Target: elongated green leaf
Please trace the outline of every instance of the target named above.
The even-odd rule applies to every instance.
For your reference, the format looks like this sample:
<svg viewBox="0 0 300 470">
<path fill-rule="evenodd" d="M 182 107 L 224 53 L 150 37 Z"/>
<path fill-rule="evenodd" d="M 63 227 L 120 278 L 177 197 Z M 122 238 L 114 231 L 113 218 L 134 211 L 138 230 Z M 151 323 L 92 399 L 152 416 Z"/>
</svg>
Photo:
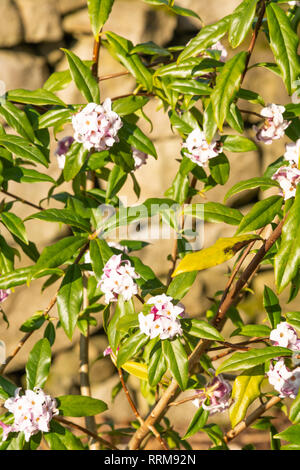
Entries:
<svg viewBox="0 0 300 470">
<path fill-rule="evenodd" d="M 241 136 L 235 135 L 225 135 L 227 136 L 222 136 L 221 141 L 223 144 L 223 150 L 225 151 L 236 152 L 244 152 L 253 151 L 257 149 L 257 147 L 255 143 L 249 139 Z M 228 120 L 228 116 L 227 114 L 227 118 Z"/>
<path fill-rule="evenodd" d="M 46 220 L 44 221 L 63 223 L 86 231 L 90 231 L 90 226 L 89 222 L 78 215 L 73 211 L 69 209 L 46 209 L 42 211 L 29 216 L 26 220 L 33 219 Z"/>
<path fill-rule="evenodd" d="M 208 96 L 211 94 L 212 90 L 207 84 L 203 83 L 193 80 L 174 80 L 168 85 L 168 89 L 169 88 L 183 94 L 191 95 Z"/>
<path fill-rule="evenodd" d="M 63 71 L 53 72 L 44 84 L 42 88 L 53 93 L 61 90 L 64 89 L 71 83 L 72 79 L 71 75 L 70 70 L 65 70 Z"/>
<path fill-rule="evenodd" d="M 88 0 L 88 8 L 90 19 L 91 24 L 94 37 L 97 37 L 101 30 L 101 29 L 106 22 L 108 18 L 112 8 L 114 0 Z"/>
<path fill-rule="evenodd" d="M 269 188 L 274 186 L 278 186 L 277 182 L 276 181 L 271 179 L 272 178 L 260 177 L 256 177 L 254 178 L 250 178 L 252 179 L 242 181 L 236 184 L 227 192 L 225 196 L 224 201 L 228 200 L 229 198 L 238 193 L 243 191 L 253 189 L 258 187 L 262 190 L 265 190 Z"/>
<path fill-rule="evenodd" d="M 9 212 L 2 212 L 0 215 L 1 220 L 8 230 L 27 245 L 29 244 L 28 239 L 26 234 L 26 230 L 23 222 L 20 218 L 13 213 Z"/>
<path fill-rule="evenodd" d="M 300 215 L 300 187 L 298 186 L 294 203 L 290 211 L 282 230 L 280 249 L 275 257 L 275 279 L 278 292 L 280 293 L 297 274 L 300 263 L 300 235 L 299 231 Z"/>
<path fill-rule="evenodd" d="M 274 438 L 279 439 L 281 439 L 292 443 L 293 444 L 300 445 L 300 424 L 294 424 L 283 431 L 274 436 Z"/>
<path fill-rule="evenodd" d="M 232 427 L 233 428 L 241 421 L 243 420 L 250 405 L 254 400 L 260 396 L 260 386 L 264 378 L 264 367 L 258 366 L 254 368 L 247 371 L 247 373 L 243 373 L 236 378 L 233 385 L 232 393 L 232 397 L 234 401 L 233 405 L 231 406 L 229 414 Z"/>
<path fill-rule="evenodd" d="M 293 30 L 289 19 L 284 11 L 276 4 L 272 3 L 266 7 L 270 38 L 270 44 L 276 61 L 281 71 L 284 83 L 289 94 L 291 94 L 297 87 L 295 82 L 299 74 L 300 69 L 299 60 L 297 52 L 299 41 L 297 34 Z"/>
<path fill-rule="evenodd" d="M 228 159 L 225 154 L 222 153 L 217 156 L 211 159 L 209 159 L 209 167 L 211 174 L 211 175 L 216 183 L 223 185 L 228 181 L 230 170 L 230 164 Z"/>
<path fill-rule="evenodd" d="M 44 433 L 43 435 L 50 449 L 55 451 L 60 450 L 73 450 L 71 451 L 79 450 L 83 450 L 85 449 L 79 438 L 77 437 L 70 431 L 65 427 L 60 425 L 59 423 L 52 420 L 50 427 L 50 432 Z"/>
<path fill-rule="evenodd" d="M 219 129 L 222 131 L 224 121 L 225 121 L 231 105 L 239 89 L 243 72 L 244 72 L 246 62 L 247 54 L 246 52 L 241 52 L 237 54 L 225 64 L 217 78 L 216 86 L 211 95 L 211 100 L 215 119 Z"/>
<path fill-rule="evenodd" d="M 188 379 L 188 360 L 187 355 L 184 348 L 179 339 L 177 339 L 170 341 L 165 339 L 162 343 L 163 352 L 169 368 L 173 376 L 182 390 L 183 390 L 187 387 Z"/>
<path fill-rule="evenodd" d="M 231 334 L 231 336 L 242 335 L 242 336 L 257 337 L 269 337 L 271 331 L 269 327 L 266 325 L 252 325 L 248 324 L 250 325 L 244 325 L 240 327 Z"/>
<path fill-rule="evenodd" d="M 74 417 L 93 416 L 103 412 L 107 410 L 107 404 L 101 400 L 86 396 L 76 395 L 64 395 L 56 398 L 58 404 L 58 408 L 61 415 L 65 416 Z"/>
<path fill-rule="evenodd" d="M 66 122 L 71 120 L 71 114 L 73 112 L 69 109 L 62 108 L 58 109 L 53 109 L 45 113 L 39 117 L 38 121 L 38 125 L 39 129 L 43 129 L 66 123 Z"/>
<path fill-rule="evenodd" d="M 151 91 L 153 86 L 152 83 L 152 75 L 150 71 L 145 67 L 140 58 L 137 54 L 131 54 L 131 50 L 134 48 L 132 42 L 120 36 L 115 33 L 106 31 L 105 33 L 109 44 L 117 58 L 124 66 L 136 79 L 140 83 L 149 91 Z"/>
<path fill-rule="evenodd" d="M 185 319 L 181 321 L 183 330 L 190 335 L 199 338 L 208 339 L 214 341 L 219 341 L 223 342 L 225 340 L 218 331 L 218 330 L 205 321 L 194 318 L 192 319 Z"/>
<path fill-rule="evenodd" d="M 105 240 L 101 239 L 95 239 L 90 242 L 90 254 L 92 266 L 97 279 L 100 279 L 103 273 L 103 267 L 113 254 L 113 252 Z"/>
<path fill-rule="evenodd" d="M 204 50 L 209 46 L 214 43 L 215 43 L 223 37 L 227 31 L 229 27 L 230 21 L 230 16 L 228 16 L 211 25 L 206 26 L 191 40 L 187 46 L 179 56 L 178 59 L 178 63 L 179 63 L 189 58 L 197 55 Z"/>
<path fill-rule="evenodd" d="M 254 240 L 260 239 L 259 237 L 254 235 L 249 234 L 234 237 L 224 238 L 220 238 L 215 244 L 210 247 L 194 253 L 187 254 L 179 264 L 173 274 L 174 277 L 184 272 L 188 272 L 198 270 L 202 270 L 223 263 L 231 258 L 242 248 Z"/>
<path fill-rule="evenodd" d="M 149 100 L 149 98 L 145 96 L 138 96 L 132 95 L 132 96 L 121 98 L 112 102 L 112 110 L 118 114 L 119 116 L 123 116 L 131 114 L 145 106 Z"/>
<path fill-rule="evenodd" d="M 115 165 L 113 169 L 111 171 L 108 179 L 106 193 L 106 199 L 109 200 L 113 198 L 119 191 L 122 187 L 126 181 L 127 177 L 127 173 L 119 166 Z"/>
<path fill-rule="evenodd" d="M 5 401 L 6 399 L 14 396 L 14 393 L 17 387 L 12 383 L 6 379 L 4 377 L 0 376 L 0 398 Z"/>
<path fill-rule="evenodd" d="M 84 149 L 83 145 L 77 142 L 73 142 L 71 146 L 66 155 L 66 159 L 65 166 L 63 172 L 64 177 L 66 181 L 71 181 L 78 173 L 82 167 L 86 159 L 89 151 Z"/>
<path fill-rule="evenodd" d="M 225 360 L 217 370 L 217 374 L 230 371 L 245 370 L 256 366 L 264 363 L 268 360 L 276 357 L 283 356 L 292 356 L 292 351 L 286 348 L 273 346 L 261 349 L 251 349 L 251 351 L 245 352 L 237 352 L 232 355 L 229 359 Z"/>
<path fill-rule="evenodd" d="M 0 145 L 6 148 L 10 152 L 14 154 L 27 160 L 42 164 L 47 168 L 49 164 L 45 156 L 39 148 L 23 138 L 18 136 L 12 135 L 0 135 Z"/>
<path fill-rule="evenodd" d="M 170 58 L 171 54 L 167 49 L 163 48 L 156 44 L 152 41 L 147 41 L 149 42 L 139 44 L 134 47 L 131 51 L 130 54 L 134 53 L 151 55 L 166 56 Z"/>
<path fill-rule="evenodd" d="M 157 154 L 154 146 L 152 142 L 136 125 L 124 120 L 123 123 L 123 127 L 120 129 L 119 134 L 120 138 L 124 138 L 129 144 L 141 151 L 153 156 L 157 159 Z"/>
<path fill-rule="evenodd" d="M 73 264 L 67 270 L 57 295 L 57 305 L 60 322 L 67 336 L 72 339 L 73 334 L 81 308 L 83 297 L 83 284 L 80 266 Z"/>
<path fill-rule="evenodd" d="M 126 362 L 133 358 L 133 356 L 137 354 L 141 349 L 148 341 L 149 337 L 147 336 L 139 330 L 131 336 L 121 345 L 117 355 L 117 367 L 120 367 Z"/>
<path fill-rule="evenodd" d="M 149 360 L 148 371 L 148 375 L 149 383 L 153 388 L 159 383 L 166 371 L 167 365 L 163 353 L 162 346 L 161 342 L 158 342 L 151 351 Z"/>
<path fill-rule="evenodd" d="M 0 113 L 5 119 L 9 126 L 16 130 L 16 132 L 22 136 L 27 140 L 32 141 L 30 142 L 35 142 L 36 138 L 31 124 L 25 112 L 21 110 L 16 106 L 7 100 L 6 102 L 2 103 L 0 107 Z"/>
<path fill-rule="evenodd" d="M 27 332 L 33 331 L 39 329 L 44 323 L 46 319 L 43 313 L 37 313 L 28 319 L 21 325 L 20 330 L 20 331 Z"/>
<path fill-rule="evenodd" d="M 197 271 L 193 271 L 195 272 L 184 273 L 180 275 L 173 279 L 169 286 L 167 291 L 167 295 L 171 296 L 173 299 L 177 300 L 181 300 L 189 291 L 196 278 L 197 274 Z"/>
<path fill-rule="evenodd" d="M 238 228 L 237 233 L 250 232 L 265 226 L 272 222 L 274 218 L 280 211 L 284 199 L 280 196 L 271 196 L 255 204 L 250 211 L 242 220 Z"/>
<path fill-rule="evenodd" d="M 122 338 L 126 333 L 118 327 L 119 320 L 128 315 L 131 315 L 135 313 L 134 306 L 132 300 L 128 301 L 124 301 L 123 297 L 119 295 L 115 311 L 112 318 L 109 323 L 107 331 L 108 338 L 110 347 L 111 347 L 115 353 L 117 349 Z"/>
<path fill-rule="evenodd" d="M 232 225 L 237 225 L 242 221 L 243 216 L 239 210 L 232 208 L 226 206 L 220 203 L 208 202 L 204 204 L 193 204 L 189 205 L 184 208 L 183 213 L 208 222 L 216 222 L 214 223 L 223 222 Z"/>
<path fill-rule="evenodd" d="M 100 104 L 100 93 L 98 84 L 90 69 L 77 55 L 70 51 L 66 49 L 62 49 L 66 54 L 70 69 L 72 77 L 78 89 L 86 99 L 88 103 L 95 103 Z"/>
<path fill-rule="evenodd" d="M 45 182 L 49 182 L 55 185 L 55 180 L 50 176 L 32 169 L 25 168 L 23 167 L 17 166 L 10 168 L 4 169 L 3 174 L 6 180 L 13 180 L 20 183 L 26 183 Z"/>
<path fill-rule="evenodd" d="M 231 20 L 229 30 L 229 39 L 230 45 L 234 48 L 238 47 L 244 40 L 248 32 L 251 27 L 255 14 L 258 0 L 245 0 L 236 8 L 231 16 Z"/>
<path fill-rule="evenodd" d="M 39 106 L 48 105 L 57 106 L 61 106 L 66 107 L 65 103 L 61 100 L 53 93 L 45 89 L 38 89 L 33 91 L 22 89 L 15 89 L 8 92 L 6 96 L 9 101 L 26 104 L 31 104 Z"/>
<path fill-rule="evenodd" d="M 26 365 L 26 381 L 27 389 L 33 389 L 34 387 L 38 387 L 43 388 L 44 385 L 48 377 L 51 361 L 51 350 L 49 342 L 45 337 L 37 342 L 31 351 L 29 355 L 28 361 Z"/>
<path fill-rule="evenodd" d="M 279 304 L 279 300 L 278 298 L 272 290 L 272 289 L 265 285 L 264 288 L 263 301 L 263 305 L 267 313 L 272 329 L 275 329 L 280 322 L 281 320 L 281 308 Z"/>
<path fill-rule="evenodd" d="M 205 425 L 207 421 L 209 415 L 209 411 L 205 410 L 201 407 L 200 407 L 195 414 L 185 434 L 182 439 L 187 439 L 195 434 L 201 430 Z"/>
</svg>

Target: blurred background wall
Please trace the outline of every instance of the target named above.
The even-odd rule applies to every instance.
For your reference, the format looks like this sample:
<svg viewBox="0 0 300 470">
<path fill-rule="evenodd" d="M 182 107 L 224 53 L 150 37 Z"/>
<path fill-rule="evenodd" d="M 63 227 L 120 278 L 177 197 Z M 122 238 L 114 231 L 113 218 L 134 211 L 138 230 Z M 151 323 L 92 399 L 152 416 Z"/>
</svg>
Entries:
<svg viewBox="0 0 300 470">
<path fill-rule="evenodd" d="M 52 72 L 67 69 L 67 62 L 60 48 L 69 48 L 85 60 L 91 60 L 93 43 L 85 0 L 0 0 L 0 80 L 4 83 L 6 90 L 17 88 L 35 89 L 41 87 Z M 116 0 L 109 20 L 104 29 L 113 31 L 129 39 L 135 44 L 151 40 L 163 46 L 184 44 L 200 30 L 200 21 L 186 17 L 176 17 L 139 0 Z M 143 121 L 142 128 L 153 138 L 159 157 L 157 161 L 151 158 L 136 174 L 142 188 L 140 201 L 148 197 L 163 197 L 164 192 L 170 185 L 177 171 L 181 139 L 171 130 L 167 119 L 155 100 L 151 100 L 144 109 L 155 126 L 151 134 L 149 124 Z M 22 337 L 19 327 L 26 318 L 46 307 L 58 284 L 40 294 L 41 282 L 35 280 L 28 289 L 25 285 L 16 289 L 3 306 L 11 324 L 8 330 L 0 317 L 0 338 L 6 342 L 8 352 L 14 348 L 16 341 Z M 229 154 L 231 165 L 231 173 L 228 183 L 209 192 L 206 200 L 222 202 L 226 191 L 239 180 L 259 176 L 270 162 L 282 155 L 284 148 L 284 139 L 269 146 L 259 147 L 258 151 L 244 154 Z M 59 331 L 55 349 L 54 365 L 48 386 L 49 391 L 53 391 L 58 395 L 78 390 L 78 345 L 76 336 L 72 344 Z M 193 287 L 184 300 L 188 312 L 192 315 L 203 314 L 210 304 L 209 298 L 226 284 L 227 267 L 223 265 L 200 273 Z M 266 103 L 286 103 L 290 101 L 279 79 L 265 69 L 255 69 L 248 73 L 243 86 L 261 93 Z M 241 0 L 210 0 L 177 0 L 177 4 L 192 9 L 198 13 L 206 25 L 228 14 L 239 4 Z M 271 271 L 264 269 L 252 282 L 257 296 L 249 296 L 241 305 L 241 312 L 246 322 L 263 317 L 262 296 L 264 283 L 273 288 Z M 94 395 L 110 402 L 110 389 L 118 380 L 109 359 L 95 363 L 91 370 Z M 169 268 L 169 263 L 166 258 L 171 249 L 171 240 L 162 240 L 143 250 L 142 257 L 164 281 Z M 64 235 L 56 224 L 27 221 L 26 226 L 31 239 L 42 246 Z M 101 82 L 101 98 L 118 96 L 131 91 L 134 85 L 130 77 L 122 77 Z M 47 184 L 26 184 L 10 183 L 9 191 L 36 202 L 47 195 Z M 212 244 L 219 236 L 232 236 L 236 228 L 221 224 L 204 224 L 204 246 Z M 271 193 L 254 190 L 231 199 L 228 203 L 246 212 L 255 201 Z M 16 381 L 22 378 L 24 364 L 33 343 L 29 341 L 7 370 Z M 102 47 L 100 55 L 99 76 L 124 70 Z M 124 398 L 120 394 L 108 415 L 124 422 L 132 417 Z M 267 50 L 265 39 L 261 33 L 251 62 L 273 62 L 272 54 Z M 91 359 L 95 359 L 107 345 L 105 337 L 98 328 L 91 337 Z M 82 97 L 72 84 L 58 95 L 68 103 L 82 103 Z M 52 139 L 52 160 L 50 168 L 50 175 L 57 178 L 60 172 L 54 153 L 56 142 Z M 131 205 L 137 202 L 130 183 L 121 191 Z M 176 422 L 184 422 L 187 407 L 176 410 Z M 138 392 L 139 384 L 132 379 L 131 387 L 136 390 L 141 409 L 146 406 Z M 254 138 L 251 118 L 246 124 L 245 136 Z M 18 204 L 19 215 L 24 218 L 30 214 L 31 210 Z M 28 262 L 25 256 L 20 263 L 25 266 Z M 295 301 L 288 309 L 298 309 Z M 256 105 L 250 105 L 252 110 L 260 111 Z M 283 301 L 287 299 L 288 292 L 281 295 Z M 249 108 L 249 104 L 243 101 L 243 108 Z M 67 128 L 60 136 L 69 134 Z M 36 333 L 34 342 L 40 333 Z M 206 202 L 200 198 L 198 202 Z"/>
</svg>

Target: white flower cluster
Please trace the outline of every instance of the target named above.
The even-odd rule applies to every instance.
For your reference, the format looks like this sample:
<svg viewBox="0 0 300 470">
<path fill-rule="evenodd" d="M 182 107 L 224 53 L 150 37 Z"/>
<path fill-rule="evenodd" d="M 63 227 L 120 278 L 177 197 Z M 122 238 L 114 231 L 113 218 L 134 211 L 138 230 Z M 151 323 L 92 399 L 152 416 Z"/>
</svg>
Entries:
<svg viewBox="0 0 300 470">
<path fill-rule="evenodd" d="M 147 302 L 148 305 L 152 305 L 150 313 L 146 315 L 142 312 L 138 315 L 140 330 L 152 339 L 159 336 L 160 340 L 171 339 L 176 335 L 182 336 L 182 330 L 179 318 L 177 317 L 182 317 L 185 309 L 172 303 L 173 298 L 164 294 L 149 298 Z"/>
<path fill-rule="evenodd" d="M 71 136 L 66 136 L 58 142 L 58 144 L 55 153 L 56 156 L 59 169 L 64 169 L 65 163 L 66 155 L 70 147 L 74 141 L 74 138 Z"/>
<path fill-rule="evenodd" d="M 208 410 L 210 414 L 214 414 L 225 410 L 230 407 L 231 401 L 231 394 L 232 388 L 229 382 L 225 380 L 221 374 L 217 375 L 207 385 L 206 387 L 197 391 L 199 396 L 191 402 L 198 408 L 201 406 L 203 409 Z"/>
<path fill-rule="evenodd" d="M 8 434 L 11 432 L 24 432 L 26 442 L 28 442 L 31 436 L 39 432 L 39 431 L 46 432 L 50 431 L 49 424 L 53 416 L 60 414 L 57 408 L 57 404 L 55 399 L 52 399 L 50 395 L 46 395 L 42 389 L 36 388 L 33 390 L 26 390 L 24 395 L 20 396 L 20 387 L 15 391 L 15 396 L 5 400 L 4 407 L 14 415 L 14 423 L 11 425 L 6 425 L 0 422 L 3 432 L 3 441 L 7 439 Z"/>
<path fill-rule="evenodd" d="M 134 160 L 135 166 L 135 170 L 139 169 L 142 165 L 146 164 L 148 156 L 147 154 L 133 147 L 132 148 L 132 155 Z"/>
<path fill-rule="evenodd" d="M 74 138 L 78 143 L 83 143 L 85 149 L 90 150 L 93 148 L 97 151 L 107 150 L 113 146 L 115 142 L 119 142 L 117 134 L 123 124 L 118 114 L 111 110 L 111 101 L 108 97 L 103 103 L 103 105 L 98 105 L 94 103 L 90 103 L 79 112 L 72 116 L 72 123 L 74 131 Z"/>
<path fill-rule="evenodd" d="M 128 260 L 122 261 L 122 254 L 119 255 L 113 255 L 104 266 L 103 270 L 103 274 L 98 285 L 103 293 L 105 294 L 105 303 L 109 304 L 110 302 L 114 302 L 118 300 L 118 296 L 121 295 L 126 302 L 138 293 L 138 287 L 135 280 L 140 277 L 135 271 Z"/>
<path fill-rule="evenodd" d="M 286 107 L 279 105 L 273 103 L 262 109 L 260 115 L 266 118 L 262 127 L 252 126 L 256 132 L 256 139 L 268 145 L 272 144 L 273 140 L 277 140 L 284 136 L 285 130 L 291 122 L 284 120 L 283 115 Z"/>
<path fill-rule="evenodd" d="M 187 152 L 184 154 L 188 157 L 195 163 L 200 166 L 203 167 L 207 166 L 208 160 L 217 156 L 222 150 L 220 143 L 213 139 L 210 145 L 206 140 L 204 132 L 197 128 L 189 134 L 186 140 L 182 145 L 182 148 L 186 148 Z"/>
<path fill-rule="evenodd" d="M 279 358 L 279 360 L 272 364 L 267 374 L 270 384 L 280 393 L 280 397 L 284 398 L 285 397 L 296 398 L 300 387 L 300 366 L 292 370 L 286 367 L 285 363 L 283 358 Z M 300 352 L 300 341 L 294 328 L 286 322 L 281 322 L 276 329 L 272 330 L 270 334 L 270 339 L 273 345 L 289 348 L 293 351 L 296 357 Z"/>
<path fill-rule="evenodd" d="M 299 1 L 291 0 L 293 1 L 289 1 L 288 3 L 291 7 L 294 6 L 300 6 L 300 1 Z"/>
<path fill-rule="evenodd" d="M 300 181 L 300 170 L 298 169 L 300 154 L 300 138 L 294 143 L 286 145 L 286 151 L 283 157 L 289 162 L 289 166 L 283 166 L 278 169 L 271 179 L 278 181 L 281 188 L 281 192 L 285 199 L 286 200 L 296 195 L 296 190 L 297 186 Z"/>
</svg>

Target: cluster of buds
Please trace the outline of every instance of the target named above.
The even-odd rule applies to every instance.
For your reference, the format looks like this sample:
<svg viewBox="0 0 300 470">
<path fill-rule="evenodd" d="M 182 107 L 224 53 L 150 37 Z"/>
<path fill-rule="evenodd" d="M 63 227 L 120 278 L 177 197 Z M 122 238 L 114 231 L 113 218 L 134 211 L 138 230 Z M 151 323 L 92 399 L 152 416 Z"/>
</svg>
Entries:
<svg viewBox="0 0 300 470">
<path fill-rule="evenodd" d="M 67 136 L 65 137 L 59 141 L 55 152 L 55 156 L 56 156 L 59 169 L 64 169 L 65 165 L 66 155 L 70 147 L 74 141 L 74 138 L 71 136 Z"/>
<path fill-rule="evenodd" d="M 286 145 L 286 151 L 284 155 L 285 160 L 289 162 L 289 165 L 280 167 L 273 176 L 272 178 L 278 182 L 281 188 L 281 193 L 286 200 L 292 197 L 295 197 L 296 193 L 297 186 L 300 181 L 300 170 L 298 169 L 300 154 L 300 138 L 294 143 Z"/>
<path fill-rule="evenodd" d="M 105 303 L 116 302 L 118 298 L 120 294 L 126 302 L 138 293 L 138 287 L 135 280 L 140 277 L 135 271 L 129 260 L 122 261 L 122 254 L 119 255 L 113 255 L 104 266 L 103 273 L 98 285 L 105 296 Z"/>
<path fill-rule="evenodd" d="M 284 120 L 283 115 L 285 108 L 284 106 L 273 104 L 271 104 L 261 110 L 261 116 L 266 118 L 262 127 L 258 128 L 257 126 L 254 126 L 254 130 L 256 131 L 256 139 L 261 142 L 263 142 L 268 145 L 272 144 L 273 140 L 277 140 L 283 137 L 286 129 L 291 122 Z"/>
<path fill-rule="evenodd" d="M 172 302 L 173 298 L 164 294 L 149 298 L 147 304 L 151 306 L 150 311 L 146 316 L 142 311 L 138 317 L 140 330 L 152 339 L 159 336 L 160 340 L 171 339 L 176 336 L 182 336 L 182 330 L 179 318 L 183 316 L 185 310 L 181 306 L 175 305 Z"/>
<path fill-rule="evenodd" d="M 74 131 L 74 138 L 77 142 L 82 143 L 85 149 L 90 150 L 93 148 L 97 151 L 107 150 L 113 146 L 115 142 L 119 142 L 117 134 L 123 124 L 118 114 L 111 110 L 111 101 L 108 97 L 103 103 L 103 105 L 98 105 L 94 103 L 90 103 L 79 112 L 72 116 L 72 123 Z"/>
<path fill-rule="evenodd" d="M 300 366 L 292 370 L 286 367 L 285 363 L 283 358 L 279 358 L 273 365 L 272 363 L 267 374 L 270 384 L 280 393 L 280 397 L 284 398 L 285 397 L 296 398 L 298 392 L 300 387 Z M 298 356 L 300 352 L 300 341 L 294 328 L 286 322 L 282 322 L 277 325 L 276 329 L 272 330 L 270 334 L 270 339 L 273 345 L 283 347 L 290 349 L 294 352 L 294 356 Z"/>
<path fill-rule="evenodd" d="M 11 294 L 11 290 L 9 289 L 6 290 L 0 289 L 0 303 L 6 300 L 7 297 Z"/>
<path fill-rule="evenodd" d="M 190 158 L 193 162 L 202 167 L 208 166 L 207 165 L 208 160 L 215 157 L 222 152 L 222 148 L 221 143 L 213 139 L 211 143 L 207 142 L 204 132 L 197 128 L 189 134 L 186 140 L 182 145 L 182 147 L 187 149 L 186 156 Z"/>
<path fill-rule="evenodd" d="M 214 376 L 212 380 L 208 383 L 206 387 L 197 391 L 197 396 L 192 402 L 197 408 L 201 407 L 205 410 L 209 411 L 210 414 L 214 414 L 228 409 L 231 403 L 231 394 L 232 388 L 229 382 L 225 380 L 221 374 L 217 376 Z"/>
<path fill-rule="evenodd" d="M 14 415 L 14 422 L 11 426 L 0 422 L 3 432 L 2 441 L 6 440 L 9 433 L 12 432 L 24 432 L 26 442 L 30 441 L 30 437 L 41 431 L 46 432 L 50 431 L 49 424 L 53 417 L 54 416 L 59 414 L 57 407 L 56 399 L 52 399 L 50 395 L 46 395 L 43 390 L 36 388 L 33 390 L 26 390 L 24 395 L 20 396 L 20 387 L 15 391 L 15 396 L 5 400 L 4 407 Z"/>
<path fill-rule="evenodd" d="M 146 164 L 148 156 L 147 154 L 133 147 L 132 148 L 132 155 L 134 160 L 135 166 L 135 170 L 139 169 L 142 165 Z"/>
</svg>

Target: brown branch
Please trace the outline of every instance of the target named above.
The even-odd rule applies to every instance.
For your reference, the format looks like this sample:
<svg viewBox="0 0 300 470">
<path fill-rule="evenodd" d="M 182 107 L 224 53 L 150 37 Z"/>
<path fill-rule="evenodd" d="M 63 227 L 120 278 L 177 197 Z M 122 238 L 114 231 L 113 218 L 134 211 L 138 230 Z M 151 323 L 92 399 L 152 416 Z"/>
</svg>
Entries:
<svg viewBox="0 0 300 470">
<path fill-rule="evenodd" d="M 76 423 L 70 421 L 60 416 L 54 416 L 53 419 L 61 423 L 74 428 L 84 433 L 93 438 L 93 439 L 109 449 L 114 450 L 120 450 L 112 444 L 101 437 L 97 434 L 82 426 Z"/>
<path fill-rule="evenodd" d="M 11 197 L 16 200 L 34 208 L 40 210 L 44 210 L 43 206 L 37 205 L 21 197 L 11 193 L 5 190 L 1 189 L 1 191 L 2 193 L 7 195 L 7 196 Z"/>
</svg>

